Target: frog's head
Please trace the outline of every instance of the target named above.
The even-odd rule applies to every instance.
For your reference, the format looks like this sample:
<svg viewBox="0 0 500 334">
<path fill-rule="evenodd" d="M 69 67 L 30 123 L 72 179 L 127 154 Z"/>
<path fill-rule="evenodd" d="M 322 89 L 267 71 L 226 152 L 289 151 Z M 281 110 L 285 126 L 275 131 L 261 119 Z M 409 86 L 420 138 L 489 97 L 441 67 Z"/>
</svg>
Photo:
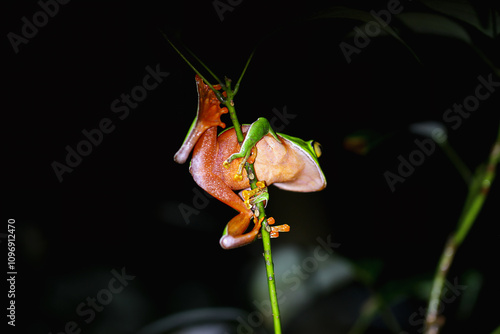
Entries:
<svg viewBox="0 0 500 334">
<path fill-rule="evenodd" d="M 301 139 L 280 133 L 279 136 L 283 138 L 292 150 L 301 158 L 304 163 L 304 167 L 299 174 L 299 175 L 289 182 L 278 183 L 274 183 L 275 186 L 285 190 L 299 192 L 310 192 L 319 191 L 325 188 L 327 183 L 325 177 L 319 164 L 318 159 L 321 155 L 321 145 L 313 140 L 305 141 Z"/>
</svg>

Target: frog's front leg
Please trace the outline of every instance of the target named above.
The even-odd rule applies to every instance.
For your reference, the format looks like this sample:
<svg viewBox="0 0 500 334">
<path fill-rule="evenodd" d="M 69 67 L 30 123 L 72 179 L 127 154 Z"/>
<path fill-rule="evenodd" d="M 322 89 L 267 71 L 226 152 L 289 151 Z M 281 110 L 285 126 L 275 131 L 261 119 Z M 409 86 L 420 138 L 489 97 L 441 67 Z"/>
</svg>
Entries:
<svg viewBox="0 0 500 334">
<path fill-rule="evenodd" d="M 231 162 L 235 159 L 239 158 L 243 158 L 238 169 L 238 173 L 234 177 L 235 180 L 240 181 L 242 178 L 242 173 L 243 167 L 249 158 L 257 143 L 265 136 L 270 133 L 277 141 L 280 141 L 266 118 L 261 117 L 251 125 L 242 144 L 239 152 L 233 154 L 223 163 L 224 167 L 228 168 Z"/>
</svg>

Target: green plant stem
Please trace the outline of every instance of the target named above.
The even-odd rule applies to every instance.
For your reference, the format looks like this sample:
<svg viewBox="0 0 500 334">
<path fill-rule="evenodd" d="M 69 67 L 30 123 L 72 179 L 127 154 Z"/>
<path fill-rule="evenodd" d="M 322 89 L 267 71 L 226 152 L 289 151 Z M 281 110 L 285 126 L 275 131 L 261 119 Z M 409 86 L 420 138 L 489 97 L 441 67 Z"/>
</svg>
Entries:
<svg viewBox="0 0 500 334">
<path fill-rule="evenodd" d="M 269 293 L 271 304 L 274 328 L 275 334 L 281 334 L 281 322 L 276 287 L 274 270 L 274 266 L 272 258 L 270 234 L 269 231 L 269 227 L 265 219 L 265 211 L 263 203 L 261 202 L 256 204 L 258 214 L 255 212 L 258 217 L 258 219 L 263 221 L 261 229 L 261 235 L 263 243 L 266 272 Z M 228 98 L 225 104 L 229 111 L 230 116 L 234 126 L 238 142 L 241 144 L 244 139 L 241 127 L 238 121 L 232 98 L 235 94 L 230 90 L 230 85 L 226 84 L 226 91 Z M 253 164 L 246 163 L 245 165 L 251 188 L 255 190 L 257 181 Z"/>
<path fill-rule="evenodd" d="M 500 326 L 496 328 L 491 334 L 500 334 Z"/>
<path fill-rule="evenodd" d="M 259 215 L 258 219 L 264 219 L 261 229 L 261 234 L 263 245 L 264 251 L 263 255 L 265 260 L 267 283 L 268 281 L 268 287 L 271 304 L 274 328 L 275 334 L 281 334 L 281 323 L 279 307 L 277 295 L 276 284 L 274 270 L 274 264 L 272 259 L 271 244 L 271 240 L 267 222 L 265 220 L 265 215 L 264 206 L 262 202 L 256 204 Z M 252 173 L 255 175 L 253 164 L 247 164 L 247 173 Z M 254 178 L 255 182 L 258 179 Z"/>
<path fill-rule="evenodd" d="M 499 125 L 498 134 L 489 156 L 488 162 L 478 168 L 472 177 L 471 183 L 466 201 L 461 215 L 458 221 L 456 229 L 451 235 L 448 240 L 441 255 L 434 278 L 427 309 L 425 334 L 435 334 L 439 332 L 442 322 L 439 316 L 439 307 L 443 289 L 446 279 L 447 274 L 452 263 L 457 250 L 464 240 L 469 232 L 483 206 L 496 173 L 496 167 L 500 159 L 500 123 Z"/>
<path fill-rule="evenodd" d="M 226 94 L 226 98 L 217 90 L 210 83 L 187 59 L 174 45 L 162 31 L 163 36 L 174 49 L 188 65 L 197 73 L 216 95 L 220 102 L 226 106 L 229 112 L 236 134 L 238 142 L 241 144 L 244 139 L 240 124 L 237 118 L 233 100 L 239 88 L 242 79 L 254 54 L 255 50 L 251 53 L 237 82 L 233 91 L 231 87 L 231 80 L 225 77 L 225 86 L 219 79 L 197 56 L 189 50 L 188 51 L 221 85 Z M 255 213 L 259 220 L 262 220 L 261 235 L 263 242 L 265 263 L 266 267 L 266 273 L 273 316 L 274 330 L 276 334 L 281 334 L 281 325 L 279 308 L 275 281 L 274 266 L 272 259 L 270 236 L 270 229 L 265 218 L 265 212 L 263 203 L 261 202 L 256 204 L 256 208 Z M 253 164 L 246 163 L 245 166 L 251 189 L 255 189 L 257 181 Z"/>
</svg>

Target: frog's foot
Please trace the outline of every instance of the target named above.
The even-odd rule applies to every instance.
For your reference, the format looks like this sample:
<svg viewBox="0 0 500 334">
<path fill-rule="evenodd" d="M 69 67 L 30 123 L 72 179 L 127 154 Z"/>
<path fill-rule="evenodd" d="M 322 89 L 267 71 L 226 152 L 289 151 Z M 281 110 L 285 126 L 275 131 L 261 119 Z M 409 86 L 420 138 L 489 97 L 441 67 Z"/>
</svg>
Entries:
<svg viewBox="0 0 500 334">
<path fill-rule="evenodd" d="M 198 102 L 198 107 L 197 118 L 204 128 L 205 127 L 219 126 L 225 129 L 225 124 L 221 122 L 220 118 L 222 114 L 228 113 L 228 109 L 226 107 L 220 108 L 220 102 L 215 93 L 208 85 L 204 83 L 202 78 L 196 75 L 195 79 L 197 84 L 199 101 Z M 214 85 L 214 90 L 221 90 L 221 85 Z"/>
<path fill-rule="evenodd" d="M 219 241 L 222 248 L 227 249 L 231 249 L 249 244 L 256 240 L 257 236 L 259 233 L 261 226 L 262 220 L 254 219 L 254 225 L 251 231 L 245 233 L 246 230 L 250 222 L 251 212 L 247 213 L 241 213 L 230 221 L 226 226 L 224 230 L 223 235 Z"/>
<path fill-rule="evenodd" d="M 265 224 L 266 229 L 270 234 L 271 239 L 272 238 L 278 238 L 280 232 L 289 232 L 291 227 L 287 224 L 280 225 L 274 226 L 269 226 L 275 224 L 275 220 L 273 217 L 269 217 L 266 221 L 266 226 Z M 261 238 L 261 234 L 259 232 L 258 238 Z"/>
<path fill-rule="evenodd" d="M 271 227 L 270 236 L 272 238 L 278 238 L 280 232 L 288 232 L 290 231 L 290 227 L 288 224 L 284 224 L 282 225 L 273 226 Z"/>
<path fill-rule="evenodd" d="M 178 163 L 185 163 L 190 153 L 198 141 L 208 128 L 219 126 L 225 128 L 226 124 L 222 122 L 220 118 L 222 114 L 228 113 L 228 108 L 219 106 L 221 103 L 214 92 L 209 86 L 204 83 L 202 78 L 197 75 L 195 76 L 198 92 L 198 108 L 197 115 L 181 147 L 175 155 L 174 160 Z M 214 85 L 214 90 L 220 90 L 222 86 L 218 85 Z"/>
<path fill-rule="evenodd" d="M 244 201 L 245 206 L 249 209 L 251 209 L 253 205 L 257 204 L 257 203 L 265 201 L 267 205 L 267 203 L 269 199 L 269 194 L 268 194 L 266 185 L 264 181 L 260 181 L 256 182 L 257 187 L 255 189 L 249 190 L 244 190 L 240 193 Z"/>
<path fill-rule="evenodd" d="M 227 169 L 229 169 L 230 165 L 231 162 L 236 159 L 241 158 L 242 158 L 241 162 L 239 164 L 237 173 L 234 176 L 234 180 L 237 181 L 241 181 L 243 178 L 242 174 L 245 163 L 253 163 L 255 160 L 256 155 L 257 151 L 255 146 L 249 151 L 245 153 L 241 149 L 239 153 L 236 153 L 233 154 L 227 159 L 223 162 L 223 166 Z"/>
</svg>

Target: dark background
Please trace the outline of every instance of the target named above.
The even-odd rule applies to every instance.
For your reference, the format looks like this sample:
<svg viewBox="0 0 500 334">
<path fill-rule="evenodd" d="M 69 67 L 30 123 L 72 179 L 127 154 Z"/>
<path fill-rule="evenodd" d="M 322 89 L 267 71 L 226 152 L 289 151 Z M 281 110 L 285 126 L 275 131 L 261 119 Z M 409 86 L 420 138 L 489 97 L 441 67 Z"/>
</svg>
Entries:
<svg viewBox="0 0 500 334">
<path fill-rule="evenodd" d="M 226 252 L 217 244 L 225 224 L 236 214 L 213 198 L 186 222 L 178 205 L 194 206 L 196 185 L 188 172 L 188 164 L 178 165 L 172 160 L 195 116 L 197 100 L 193 72 L 161 37 L 160 28 L 179 45 L 186 44 L 219 76 L 237 79 L 252 49 L 259 45 L 235 101 L 240 123 L 250 123 L 261 116 L 271 119 L 284 108 L 293 116 L 281 132 L 322 143 L 324 154 L 319 160 L 329 183 L 324 191 L 312 194 L 288 193 L 271 187 L 268 214 L 293 229 L 272 242 L 276 254 L 296 254 L 289 263 L 280 269 L 280 255 L 275 257 L 276 272 L 302 264 L 323 238 L 340 244 L 333 257 L 344 260 L 350 274 L 343 284 L 335 284 L 332 272 L 316 270 L 329 289 L 309 290 L 315 284 L 308 276 L 294 293 L 302 302 L 292 307 L 294 316 L 283 323 L 287 333 L 342 333 L 351 328 L 370 292 L 393 289 L 398 297 L 388 302 L 403 331 L 416 334 L 420 327 L 409 322 L 410 315 L 426 305 L 419 287 L 426 291 L 447 237 L 456 225 L 468 188 L 439 147 L 392 193 L 384 177 L 385 171 L 397 172 L 399 154 L 406 157 L 416 149 L 414 140 L 424 138 L 408 131 L 409 124 L 430 120 L 441 121 L 445 110 L 474 92 L 480 75 L 486 78 L 492 71 L 470 46 L 458 39 L 404 31 L 421 62 L 391 36 L 377 36 L 348 63 L 338 46 L 343 39 L 353 45 L 353 29 L 359 22 L 349 19 L 303 20 L 337 3 L 324 1 L 286 2 L 242 1 L 220 19 L 211 1 L 183 2 L 119 2 L 93 3 L 70 1 L 15 54 L 6 36 L 4 40 L 4 179 L 5 217 L 1 231 L 5 234 L 6 218 L 15 218 L 17 239 L 16 332 L 60 333 L 68 321 L 76 321 L 84 333 L 132 333 L 165 316 L 202 307 L 234 307 L 250 313 L 255 310 L 252 281 L 260 281 L 260 295 L 266 296 L 265 276 L 251 276 L 263 268 L 261 242 Z M 499 236 L 497 231 L 499 187 L 494 184 L 484 208 L 455 259 L 448 278 L 467 285 L 473 307 L 464 314 L 460 300 L 446 307 L 444 334 L 475 329 L 488 333 L 498 325 L 498 310 L 489 305 L 499 297 L 496 272 Z M 499 92 L 495 92 L 455 131 L 448 126 L 450 143 L 472 170 L 487 158 L 498 127 Z M 65 161 L 67 144 L 73 148 L 85 138 L 81 131 L 95 129 L 103 118 L 111 119 L 115 127 L 60 183 L 50 164 Z M 112 276 L 111 271 L 124 269 L 136 278 L 88 325 L 74 312 L 77 306 L 106 287 Z M 142 83 L 147 67 L 157 67 L 170 74 L 122 121 L 111 109 L 111 103 Z M 41 7 L 35 1 L 3 10 L 4 34 L 21 32 L 23 15 L 30 19 Z M 364 156 L 344 147 L 345 138 L 360 130 L 369 130 L 385 140 Z M 348 3 L 354 7 L 367 10 L 386 8 L 388 2 Z M 389 332 L 378 316 L 367 332 Z M 368 288 L 352 265 L 368 272 Z M 401 3 L 407 11 L 421 9 L 415 4 Z"/>
</svg>

